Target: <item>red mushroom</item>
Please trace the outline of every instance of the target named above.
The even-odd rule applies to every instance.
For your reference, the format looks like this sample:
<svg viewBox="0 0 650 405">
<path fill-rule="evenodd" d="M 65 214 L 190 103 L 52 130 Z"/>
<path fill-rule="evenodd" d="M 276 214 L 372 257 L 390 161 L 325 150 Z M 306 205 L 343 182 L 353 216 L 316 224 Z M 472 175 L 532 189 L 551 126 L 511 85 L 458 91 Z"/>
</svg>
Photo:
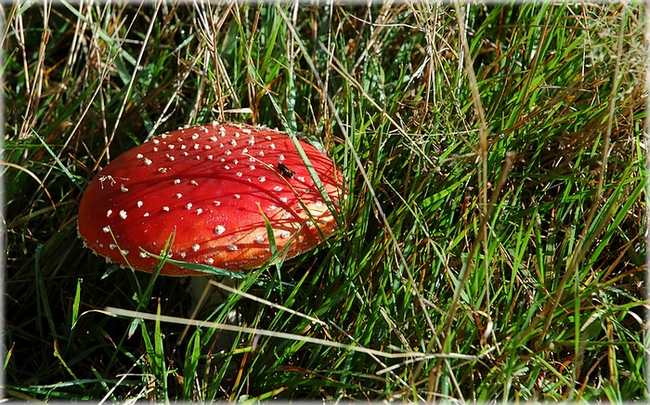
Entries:
<svg viewBox="0 0 650 405">
<path fill-rule="evenodd" d="M 203 264 L 234 271 L 256 268 L 268 261 L 272 255 L 265 217 L 270 222 L 277 249 L 281 249 L 289 242 L 286 258 L 294 257 L 316 246 L 337 229 L 337 223 L 327 206 L 337 207 L 343 194 L 340 172 L 326 156 L 306 143 L 299 142 L 332 204 L 325 203 L 292 140 L 285 133 L 264 128 L 234 124 L 214 124 L 182 129 L 163 134 L 119 156 L 104 168 L 90 183 L 80 203 L 78 221 L 78 231 L 85 244 L 95 252 L 111 261 L 152 273 L 159 261 L 148 253 L 159 255 L 173 233 L 173 244 L 168 252 L 172 259 Z M 166 262 L 160 274 L 179 276 L 201 274 Z"/>
</svg>

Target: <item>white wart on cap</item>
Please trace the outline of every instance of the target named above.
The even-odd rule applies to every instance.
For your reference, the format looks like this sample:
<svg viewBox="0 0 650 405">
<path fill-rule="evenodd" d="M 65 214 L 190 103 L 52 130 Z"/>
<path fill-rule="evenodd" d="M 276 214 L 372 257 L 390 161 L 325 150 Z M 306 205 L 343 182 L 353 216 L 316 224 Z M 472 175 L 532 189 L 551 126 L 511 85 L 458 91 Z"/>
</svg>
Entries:
<svg viewBox="0 0 650 405">
<path fill-rule="evenodd" d="M 170 252 L 172 258 L 181 261 L 205 264 L 234 271 L 258 268 L 272 256 L 264 215 L 270 221 L 278 250 L 291 241 L 286 258 L 291 258 L 310 250 L 336 231 L 337 224 L 322 198 L 290 138 L 284 133 L 264 128 L 233 124 L 214 124 L 182 129 L 164 134 L 121 155 L 104 168 L 90 183 L 80 203 L 78 222 L 79 233 L 85 244 L 95 252 L 111 261 L 126 265 L 125 257 L 133 268 L 149 272 L 155 270 L 158 260 L 141 251 L 160 254 L 170 236 L 176 232 Z M 340 172 L 328 158 L 308 144 L 300 142 L 335 208 L 343 194 Z M 200 274 L 166 263 L 161 274 L 179 276 Z M 310 219 L 306 207 L 315 222 Z"/>
</svg>

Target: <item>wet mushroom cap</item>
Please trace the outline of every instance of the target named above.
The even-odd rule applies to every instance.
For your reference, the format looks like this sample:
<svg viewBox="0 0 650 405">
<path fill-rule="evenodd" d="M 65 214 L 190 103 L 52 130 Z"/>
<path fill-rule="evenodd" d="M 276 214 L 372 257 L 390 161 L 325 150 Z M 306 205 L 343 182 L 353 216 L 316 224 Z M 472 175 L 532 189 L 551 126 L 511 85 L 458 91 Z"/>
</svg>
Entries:
<svg viewBox="0 0 650 405">
<path fill-rule="evenodd" d="M 337 224 L 291 140 L 286 134 L 265 128 L 233 124 L 214 124 L 181 129 L 161 135 L 119 156 L 109 164 L 91 181 L 80 203 L 78 221 L 79 234 L 88 247 L 108 260 L 152 273 L 159 261 L 146 253 L 160 254 L 170 236 L 174 233 L 174 241 L 169 252 L 172 259 L 238 271 L 256 268 L 268 261 L 272 254 L 264 216 L 270 221 L 278 250 L 291 240 L 286 258 L 294 257 L 313 248 L 337 230 Z M 300 142 L 335 208 L 343 194 L 340 172 L 326 156 L 308 144 Z M 181 276 L 202 274 L 165 263 L 161 274 Z"/>
</svg>

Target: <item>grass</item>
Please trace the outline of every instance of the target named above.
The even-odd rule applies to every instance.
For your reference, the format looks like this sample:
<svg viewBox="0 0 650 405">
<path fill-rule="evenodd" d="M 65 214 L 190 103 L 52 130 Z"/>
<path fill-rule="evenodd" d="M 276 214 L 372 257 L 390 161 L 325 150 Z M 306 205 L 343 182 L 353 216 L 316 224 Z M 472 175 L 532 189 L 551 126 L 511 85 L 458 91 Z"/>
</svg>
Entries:
<svg viewBox="0 0 650 405">
<path fill-rule="evenodd" d="M 646 396 L 644 296 L 645 290 L 646 168 L 645 10 L 643 5 L 554 4 L 321 6 L 220 4 L 62 4 L 56 6 L 20 3 L 4 8 L 4 175 L 6 244 L 4 389 L 7 397 L 36 400 L 226 400 L 247 402 L 266 399 L 524 401 L 638 400 Z M 187 124 L 201 124 L 215 119 L 269 125 L 303 136 L 327 152 L 346 175 L 349 197 L 341 209 L 342 229 L 318 249 L 288 262 L 251 272 L 235 283 L 239 289 L 322 322 L 234 293 L 217 307 L 204 309 L 201 319 L 220 323 L 236 308 L 244 326 L 331 341 L 388 353 L 413 350 L 430 355 L 426 358 L 400 359 L 316 343 L 248 333 L 230 336 L 216 328 L 192 326 L 182 341 L 183 324 L 109 316 L 101 310 L 110 307 L 185 318 L 193 310 L 185 279 L 157 277 L 111 266 L 85 249 L 76 234 L 76 210 L 85 185 L 108 161 L 152 135 Z"/>
</svg>

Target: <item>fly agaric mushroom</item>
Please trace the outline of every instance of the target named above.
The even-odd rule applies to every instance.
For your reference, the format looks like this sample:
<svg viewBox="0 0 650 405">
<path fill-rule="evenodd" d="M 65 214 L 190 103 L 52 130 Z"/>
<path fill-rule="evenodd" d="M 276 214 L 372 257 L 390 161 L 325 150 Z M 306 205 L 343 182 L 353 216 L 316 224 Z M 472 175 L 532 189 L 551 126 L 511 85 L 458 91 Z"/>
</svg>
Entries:
<svg viewBox="0 0 650 405">
<path fill-rule="evenodd" d="M 167 256 L 180 261 L 204 264 L 233 271 L 257 268 L 270 259 L 272 254 L 265 218 L 270 222 L 277 250 L 290 243 L 285 258 L 292 258 L 313 248 L 337 230 L 337 224 L 291 139 L 285 133 L 264 128 L 235 124 L 215 124 L 181 129 L 163 134 L 119 156 L 98 173 L 89 185 L 80 203 L 78 219 L 78 231 L 86 246 L 107 260 L 152 273 L 159 261 L 148 253 L 159 255 L 172 234 L 174 238 Z M 338 207 L 342 185 L 340 173 L 331 160 L 310 145 L 299 141 L 333 206 Z M 178 276 L 202 274 L 166 262 L 160 274 Z"/>
</svg>

